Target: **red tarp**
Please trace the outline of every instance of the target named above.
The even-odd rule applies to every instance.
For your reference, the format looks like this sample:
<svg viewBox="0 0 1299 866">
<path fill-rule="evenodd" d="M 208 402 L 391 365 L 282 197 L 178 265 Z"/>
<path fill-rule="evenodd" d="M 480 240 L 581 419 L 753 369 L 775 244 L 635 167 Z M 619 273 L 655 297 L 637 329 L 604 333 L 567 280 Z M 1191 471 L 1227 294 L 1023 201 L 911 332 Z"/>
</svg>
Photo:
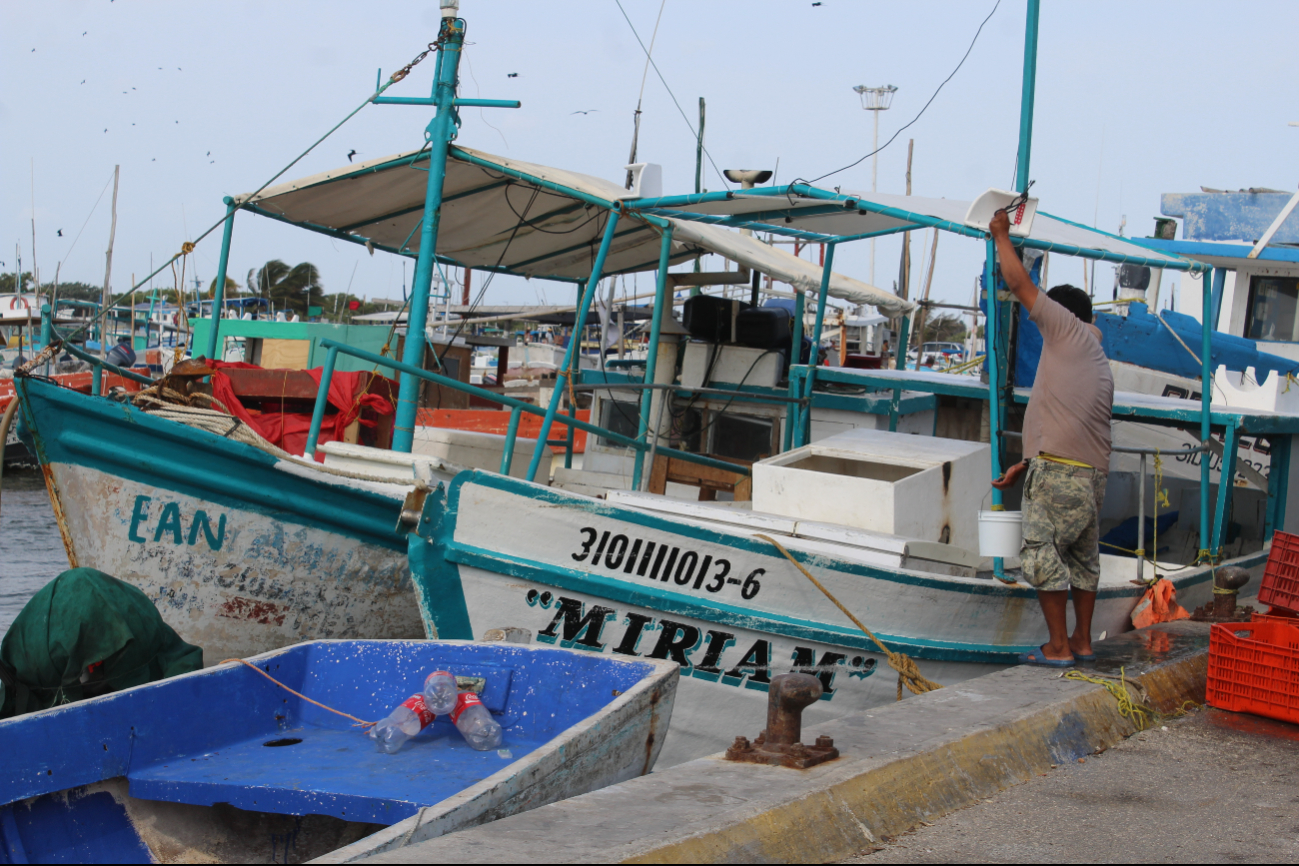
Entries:
<svg viewBox="0 0 1299 866">
<path fill-rule="evenodd" d="M 239 362 L 207 361 L 207 365 L 217 371 L 211 378 L 213 395 L 230 412 L 258 432 L 261 436 L 290 454 L 303 455 L 312 419 L 311 414 L 270 411 L 253 415 L 243 406 L 234 390 L 230 377 L 222 369 L 262 369 L 255 365 Z M 337 410 L 332 416 L 326 415 L 318 437 L 318 444 L 342 439 L 345 429 L 360 416 L 362 409 L 367 407 L 382 415 L 392 414 L 395 407 L 381 395 L 361 392 L 363 372 L 335 372 L 332 377 L 327 402 Z M 322 378 L 322 367 L 303 371 L 314 379 L 318 388 Z M 360 418 L 361 425 L 372 427 L 375 422 Z M 318 451 L 314 457 L 319 463 L 324 461 L 324 454 Z"/>
</svg>

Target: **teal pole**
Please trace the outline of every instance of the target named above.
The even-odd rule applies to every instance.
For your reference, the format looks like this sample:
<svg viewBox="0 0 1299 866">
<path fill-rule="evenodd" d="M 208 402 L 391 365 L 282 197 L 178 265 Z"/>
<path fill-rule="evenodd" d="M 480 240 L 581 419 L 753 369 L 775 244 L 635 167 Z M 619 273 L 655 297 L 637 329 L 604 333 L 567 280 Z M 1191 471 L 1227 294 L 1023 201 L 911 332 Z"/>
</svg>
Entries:
<svg viewBox="0 0 1299 866">
<path fill-rule="evenodd" d="M 800 438 L 799 445 L 806 444 L 810 439 L 810 418 L 812 410 L 811 397 L 814 389 L 816 372 L 819 361 L 819 351 L 823 328 L 825 311 L 835 252 L 837 243 L 827 243 L 812 339 L 812 345 L 803 396 L 808 401 L 802 408 L 802 421 L 799 426 Z"/>
<path fill-rule="evenodd" d="M 40 344 L 37 348 L 38 351 L 43 349 L 52 342 L 53 316 L 51 308 L 49 304 L 43 304 L 41 308 L 41 331 Z"/>
<path fill-rule="evenodd" d="M 1212 295 L 1211 288 L 1214 276 L 1214 268 L 1209 268 L 1202 274 L 1202 337 L 1201 352 L 1202 400 L 1201 415 L 1201 445 L 1207 445 L 1211 435 L 1211 372 Z M 1199 559 L 1209 555 L 1210 509 L 1209 495 L 1211 456 L 1209 452 L 1201 452 L 1200 534 Z M 1220 483 L 1229 483 L 1225 476 L 1220 476 Z"/>
<path fill-rule="evenodd" d="M 512 408 L 507 430 L 500 468 L 500 474 L 509 476 L 512 464 L 520 419 L 522 410 L 518 407 Z"/>
<path fill-rule="evenodd" d="M 146 352 L 149 347 L 149 339 L 151 332 L 152 317 L 154 313 L 156 298 L 157 300 L 157 291 L 153 290 L 150 295 L 150 302 L 148 315 L 145 325 L 144 348 Z M 161 338 L 160 340 L 160 349 L 161 347 Z"/>
<path fill-rule="evenodd" d="M 220 360 L 217 353 L 220 345 L 219 336 L 220 322 L 224 307 L 224 295 L 234 216 L 237 209 L 234 199 L 228 196 L 223 199 L 227 209 L 220 255 L 214 289 L 211 325 L 209 331 L 206 358 Z"/>
<path fill-rule="evenodd" d="M 1022 193 L 1026 191 L 1029 181 L 1029 174 L 1035 94 L 1035 79 L 1040 8 L 1040 0 L 1028 0 L 1026 23 L 1020 126 L 1015 190 Z"/>
<path fill-rule="evenodd" d="M 315 451 L 327 404 L 329 391 L 338 353 L 338 347 L 329 347 L 323 368 L 321 381 L 318 389 L 310 428 L 303 456 L 314 460 Z"/>
<path fill-rule="evenodd" d="M 673 228 L 670 223 L 662 233 L 654 306 L 651 322 L 649 350 L 647 355 L 644 379 L 644 385 L 654 384 L 656 374 L 658 347 L 664 310 L 672 302 L 667 287 L 667 280 L 673 232 Z M 650 418 L 653 389 L 647 388 L 641 393 L 637 441 L 643 444 L 647 441 L 647 434 Z M 644 465 L 644 450 L 636 449 L 631 490 L 636 491 L 640 490 Z M 671 399 L 671 393 L 665 393 L 661 399 Z"/>
<path fill-rule="evenodd" d="M 989 236 L 986 241 L 984 281 L 987 301 L 987 311 L 985 319 L 985 353 L 989 363 L 989 413 L 991 468 L 991 478 L 1001 477 L 1001 416 L 1000 359 L 998 353 L 997 331 L 999 323 L 999 312 L 995 274 L 996 250 L 995 241 Z M 1007 583 L 1004 573 L 1004 559 L 996 556 L 993 561 L 994 576 Z M 1004 510 L 1002 491 L 992 488 L 992 510 L 997 511 Z"/>
<path fill-rule="evenodd" d="M 402 359 L 406 364 L 420 368 L 424 366 L 425 336 L 430 290 L 434 268 L 448 147 L 455 131 L 454 99 L 459 61 L 465 33 L 465 22 L 459 18 L 442 20 L 441 45 L 433 94 L 437 107 L 436 114 L 425 131 L 430 147 L 427 186 L 418 257 L 411 289 L 409 318 Z M 401 374 L 392 450 L 408 453 L 412 450 L 420 383 L 419 379 L 408 374 Z"/>
<path fill-rule="evenodd" d="M 803 291 L 795 290 L 795 311 L 791 349 L 790 367 L 800 364 L 804 329 L 805 307 L 805 295 Z M 790 405 L 786 411 L 786 426 L 784 438 L 784 450 L 788 451 L 792 448 L 795 424 L 799 416 L 799 407 L 796 403 Z M 798 396 L 801 392 L 795 391 L 791 376 L 791 383 L 790 396 Z"/>
<path fill-rule="evenodd" d="M 597 287 L 619 218 L 619 210 L 611 210 L 608 220 L 586 289 L 583 293 L 576 313 L 573 332 L 561 370 L 566 372 L 562 375 L 570 375 L 579 345 L 581 329 L 585 321 Z M 534 481 L 549 436 L 563 391 L 560 380 L 564 376 L 558 376 L 539 433 L 527 475 L 527 481 Z"/>
</svg>

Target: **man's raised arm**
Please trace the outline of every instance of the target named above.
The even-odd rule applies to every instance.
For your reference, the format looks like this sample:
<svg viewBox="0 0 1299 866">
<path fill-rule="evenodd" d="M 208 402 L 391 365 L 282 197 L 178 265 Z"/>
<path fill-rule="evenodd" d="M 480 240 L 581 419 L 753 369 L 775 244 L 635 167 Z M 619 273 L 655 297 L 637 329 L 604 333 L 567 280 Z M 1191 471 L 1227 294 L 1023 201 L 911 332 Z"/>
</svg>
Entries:
<svg viewBox="0 0 1299 866">
<path fill-rule="evenodd" d="M 1029 313 L 1033 310 L 1039 291 L 1020 261 L 1009 236 L 1009 220 L 1006 213 L 1000 212 L 994 215 L 988 227 L 996 245 L 1002 276 L 1008 288 Z"/>
</svg>

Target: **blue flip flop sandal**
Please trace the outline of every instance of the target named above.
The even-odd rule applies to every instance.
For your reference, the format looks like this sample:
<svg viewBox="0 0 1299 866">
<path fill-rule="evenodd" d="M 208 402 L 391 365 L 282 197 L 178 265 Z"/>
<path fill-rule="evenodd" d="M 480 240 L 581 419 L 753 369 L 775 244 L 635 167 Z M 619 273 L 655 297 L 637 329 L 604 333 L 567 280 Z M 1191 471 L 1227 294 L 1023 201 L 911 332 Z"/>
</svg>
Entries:
<svg viewBox="0 0 1299 866">
<path fill-rule="evenodd" d="M 1086 663 L 1095 662 L 1097 657 L 1095 653 L 1090 654 L 1075 654 L 1074 657 L 1077 662 L 1084 662 Z"/>
<path fill-rule="evenodd" d="M 1063 668 L 1072 667 L 1075 663 L 1075 659 L 1065 660 L 1058 660 L 1046 658 L 1040 646 L 1038 649 L 1019 654 L 1018 659 L 1021 664 L 1059 668 Z"/>
</svg>

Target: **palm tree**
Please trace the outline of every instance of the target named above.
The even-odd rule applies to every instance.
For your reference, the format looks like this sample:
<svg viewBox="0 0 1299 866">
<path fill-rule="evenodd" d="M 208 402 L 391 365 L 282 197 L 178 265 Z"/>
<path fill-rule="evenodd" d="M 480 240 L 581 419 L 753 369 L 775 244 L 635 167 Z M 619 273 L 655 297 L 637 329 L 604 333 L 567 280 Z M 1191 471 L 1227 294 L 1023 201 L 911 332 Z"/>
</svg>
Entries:
<svg viewBox="0 0 1299 866">
<path fill-rule="evenodd" d="M 291 267 L 281 260 L 269 260 L 259 269 L 249 270 L 247 278 L 248 289 L 254 294 L 270 300 L 277 306 L 295 311 L 305 317 L 310 306 L 320 306 L 323 290 L 318 269 L 313 263 L 305 262 Z"/>
</svg>

